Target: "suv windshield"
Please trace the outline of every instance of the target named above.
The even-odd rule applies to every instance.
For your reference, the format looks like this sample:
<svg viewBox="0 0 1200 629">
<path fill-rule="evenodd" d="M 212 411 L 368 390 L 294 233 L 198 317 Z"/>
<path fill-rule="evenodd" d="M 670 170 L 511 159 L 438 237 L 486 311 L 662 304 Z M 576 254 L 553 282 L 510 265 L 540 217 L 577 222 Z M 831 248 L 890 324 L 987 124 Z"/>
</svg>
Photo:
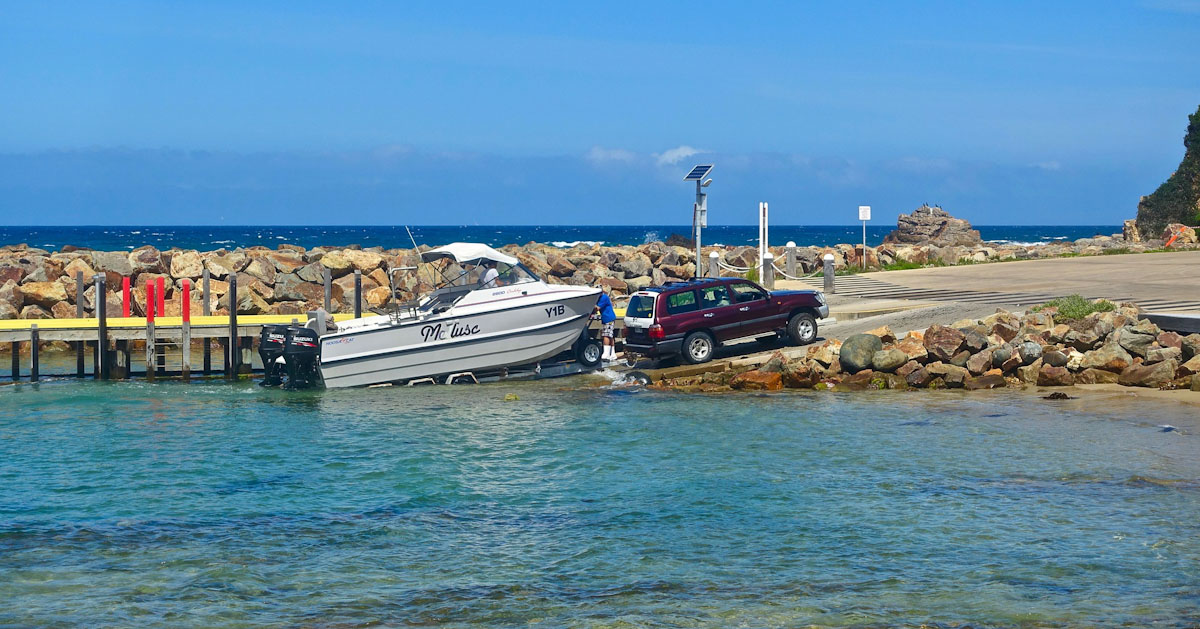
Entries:
<svg viewBox="0 0 1200 629">
<path fill-rule="evenodd" d="M 626 316 L 632 318 L 647 318 L 652 317 L 654 304 L 654 297 L 651 295 L 633 295 L 628 304 L 626 311 Z"/>
</svg>

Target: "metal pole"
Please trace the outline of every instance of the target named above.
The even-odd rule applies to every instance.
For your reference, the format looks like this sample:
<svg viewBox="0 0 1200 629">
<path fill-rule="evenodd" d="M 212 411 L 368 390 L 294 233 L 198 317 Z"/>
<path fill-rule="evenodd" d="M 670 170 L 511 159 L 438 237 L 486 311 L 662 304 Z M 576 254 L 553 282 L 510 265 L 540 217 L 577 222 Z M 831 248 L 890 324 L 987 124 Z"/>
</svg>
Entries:
<svg viewBox="0 0 1200 629">
<path fill-rule="evenodd" d="M 823 292 L 830 294 L 836 294 L 834 279 L 835 272 L 834 269 L 834 259 L 833 255 L 828 253 L 823 256 Z"/>
<path fill-rule="evenodd" d="M 354 318 L 361 318 L 362 314 L 362 310 L 361 305 L 362 301 L 361 297 L 362 279 L 362 271 L 357 269 L 354 272 L 354 298 L 355 302 L 354 307 Z"/>
<path fill-rule="evenodd" d="M 227 367 L 227 378 L 235 377 L 240 367 L 240 352 L 237 331 L 237 307 L 238 303 L 237 292 L 237 279 L 235 274 L 230 274 L 229 279 L 229 325 L 227 345 L 228 362 Z"/>
<path fill-rule="evenodd" d="M 31 382 L 37 382 L 39 379 L 39 333 L 37 324 L 31 324 Z"/>
<path fill-rule="evenodd" d="M 85 282 L 82 271 L 76 271 L 76 314 L 78 318 L 83 318 L 84 314 L 84 290 Z M 85 375 L 85 342 L 81 341 L 74 342 L 76 353 L 76 359 L 77 365 L 76 378 L 83 378 Z"/>
<path fill-rule="evenodd" d="M 702 247 L 702 214 L 705 194 L 702 191 L 702 184 L 700 180 L 696 180 L 696 199 L 693 216 L 695 241 L 696 245 L 696 254 L 695 263 L 696 267 L 695 276 L 698 278 L 703 276 L 702 261 L 701 253 Z"/>
<path fill-rule="evenodd" d="M 94 363 L 95 379 L 109 379 L 108 359 L 107 308 L 106 277 L 100 273 L 95 278 L 96 292 L 96 311 L 98 322 L 98 339 Z"/>
<path fill-rule="evenodd" d="M 863 270 L 865 271 L 867 267 L 866 240 L 866 228 L 867 222 L 863 220 L 863 237 L 862 241 L 863 245 L 862 252 L 862 262 Z"/>
<path fill-rule="evenodd" d="M 202 275 L 202 315 L 207 317 L 211 315 L 210 293 L 210 277 L 208 269 L 204 269 Z M 211 338 L 205 337 L 203 340 L 203 363 L 202 367 L 204 376 L 211 374 Z"/>
<path fill-rule="evenodd" d="M 20 345 L 19 341 L 13 341 L 11 344 L 11 378 L 14 382 L 19 380 L 20 367 L 19 366 L 19 351 Z"/>
</svg>

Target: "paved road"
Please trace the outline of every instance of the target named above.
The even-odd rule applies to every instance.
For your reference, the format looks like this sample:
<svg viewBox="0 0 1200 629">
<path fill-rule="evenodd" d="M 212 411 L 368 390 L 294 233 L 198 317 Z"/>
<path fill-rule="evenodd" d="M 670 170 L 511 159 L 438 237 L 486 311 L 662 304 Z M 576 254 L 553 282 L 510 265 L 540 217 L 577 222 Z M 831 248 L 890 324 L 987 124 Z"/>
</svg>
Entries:
<svg viewBox="0 0 1200 629">
<path fill-rule="evenodd" d="M 938 302 L 961 302 L 1018 306 L 1030 306 L 1056 297 L 1077 293 L 1092 298 L 1101 297 L 1117 301 L 1135 301 L 1147 311 L 1200 313 L 1200 250 L 1174 253 L 1116 255 L 1008 262 L 870 273 L 836 278 L 838 295 L 888 299 L 907 299 Z M 777 282 L 778 288 L 820 286 L 822 278 L 812 278 L 803 282 Z"/>
</svg>

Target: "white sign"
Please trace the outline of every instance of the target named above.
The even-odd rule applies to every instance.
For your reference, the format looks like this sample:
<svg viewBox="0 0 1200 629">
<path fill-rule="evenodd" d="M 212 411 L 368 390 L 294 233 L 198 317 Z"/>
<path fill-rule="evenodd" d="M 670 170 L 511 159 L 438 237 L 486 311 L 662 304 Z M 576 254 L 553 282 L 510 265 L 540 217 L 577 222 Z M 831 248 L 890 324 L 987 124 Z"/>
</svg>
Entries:
<svg viewBox="0 0 1200 629">
<path fill-rule="evenodd" d="M 871 221 L 871 206 L 858 206 L 859 218 L 860 221 Z"/>
</svg>

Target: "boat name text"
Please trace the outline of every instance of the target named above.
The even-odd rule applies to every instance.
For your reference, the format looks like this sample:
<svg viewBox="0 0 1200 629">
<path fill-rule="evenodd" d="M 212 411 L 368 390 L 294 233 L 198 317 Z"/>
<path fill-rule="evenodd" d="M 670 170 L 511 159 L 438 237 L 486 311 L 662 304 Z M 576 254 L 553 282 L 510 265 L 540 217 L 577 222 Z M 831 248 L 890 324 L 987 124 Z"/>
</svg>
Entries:
<svg viewBox="0 0 1200 629">
<path fill-rule="evenodd" d="M 423 342 L 426 342 L 464 337 L 480 333 L 479 325 L 464 325 L 452 321 L 447 329 L 442 323 L 426 325 L 421 328 L 421 334 L 423 338 Z"/>
</svg>

